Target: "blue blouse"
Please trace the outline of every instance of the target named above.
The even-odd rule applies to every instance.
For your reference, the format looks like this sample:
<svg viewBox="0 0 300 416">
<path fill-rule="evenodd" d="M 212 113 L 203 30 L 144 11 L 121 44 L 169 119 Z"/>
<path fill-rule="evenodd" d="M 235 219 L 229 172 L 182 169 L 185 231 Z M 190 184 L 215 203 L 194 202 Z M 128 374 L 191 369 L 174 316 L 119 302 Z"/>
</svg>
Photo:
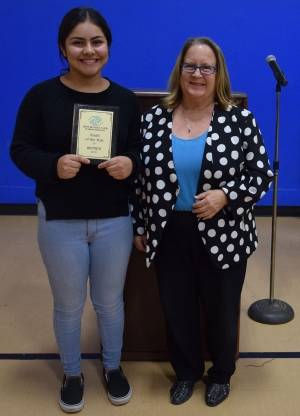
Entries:
<svg viewBox="0 0 300 416">
<path fill-rule="evenodd" d="M 174 209 L 178 211 L 190 211 L 193 209 L 191 205 L 195 203 L 195 198 L 202 162 L 205 145 L 208 132 L 205 132 L 204 134 L 194 139 L 188 140 L 179 138 L 172 134 L 172 143 L 173 157 L 178 180 L 179 184 L 180 190 Z"/>
</svg>

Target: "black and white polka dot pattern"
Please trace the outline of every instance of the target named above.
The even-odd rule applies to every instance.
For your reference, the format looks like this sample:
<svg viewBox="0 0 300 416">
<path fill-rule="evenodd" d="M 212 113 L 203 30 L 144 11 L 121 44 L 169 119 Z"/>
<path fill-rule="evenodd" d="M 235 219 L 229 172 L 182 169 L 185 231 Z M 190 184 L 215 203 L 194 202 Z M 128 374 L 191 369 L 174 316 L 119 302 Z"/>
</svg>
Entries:
<svg viewBox="0 0 300 416">
<path fill-rule="evenodd" d="M 267 191 L 271 185 L 273 177 L 263 140 L 254 116 L 249 111 L 231 105 L 224 112 L 216 104 L 209 129 L 204 152 L 197 194 L 212 189 L 223 189 L 227 196 L 229 204 L 215 215 L 212 219 L 204 221 L 199 218 L 198 225 L 199 232 L 211 258 L 216 267 L 224 269 L 236 265 L 249 257 L 257 247 L 257 234 L 253 211 L 253 206 Z M 172 130 L 172 110 L 157 105 L 144 114 L 142 121 L 142 174 L 135 184 L 136 188 L 131 203 L 132 215 L 135 235 L 147 235 L 146 263 L 148 267 L 154 257 L 164 229 L 180 191 L 173 160 L 171 134 Z"/>
</svg>

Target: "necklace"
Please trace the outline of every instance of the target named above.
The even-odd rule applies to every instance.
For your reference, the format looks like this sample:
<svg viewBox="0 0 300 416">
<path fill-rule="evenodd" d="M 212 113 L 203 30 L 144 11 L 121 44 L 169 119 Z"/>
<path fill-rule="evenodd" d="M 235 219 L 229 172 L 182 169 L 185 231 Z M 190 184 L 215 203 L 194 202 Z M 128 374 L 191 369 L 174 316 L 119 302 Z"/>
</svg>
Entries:
<svg viewBox="0 0 300 416">
<path fill-rule="evenodd" d="M 182 111 L 184 120 L 188 129 L 188 133 L 190 133 L 192 128 L 195 124 L 196 123 L 192 123 L 191 125 L 189 125 L 185 116 L 184 110 L 182 105 L 181 107 Z M 201 111 L 205 109 L 211 105 L 213 103 L 209 103 L 208 105 L 198 110 Z M 200 121 L 202 119 L 205 114 L 204 112 L 202 116 L 198 121 Z"/>
<path fill-rule="evenodd" d="M 184 120 L 188 129 L 188 133 L 190 133 L 192 128 L 195 124 L 194 122 L 191 126 L 189 126 L 185 117 L 184 115 L 184 119 Z M 184 114 L 184 112 L 182 113 Z"/>
</svg>

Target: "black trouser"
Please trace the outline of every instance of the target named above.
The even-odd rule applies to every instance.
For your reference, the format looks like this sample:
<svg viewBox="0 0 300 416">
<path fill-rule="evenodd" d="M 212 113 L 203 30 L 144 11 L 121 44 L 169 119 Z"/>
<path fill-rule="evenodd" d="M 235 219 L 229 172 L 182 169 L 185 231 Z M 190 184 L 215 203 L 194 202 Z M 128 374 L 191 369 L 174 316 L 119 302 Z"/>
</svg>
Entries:
<svg viewBox="0 0 300 416">
<path fill-rule="evenodd" d="M 208 371 L 210 382 L 227 383 L 235 370 L 235 356 L 237 341 L 238 321 L 240 298 L 241 292 L 245 277 L 247 261 L 234 267 L 222 270 L 216 268 L 209 257 L 198 230 L 196 216 L 190 212 L 178 212 L 174 211 L 167 223 L 155 257 L 155 265 L 162 305 L 166 319 L 167 339 L 170 361 L 179 380 L 188 380 L 197 381 L 201 379 L 204 371 L 204 362 L 201 352 L 201 343 L 199 297 L 201 301 L 205 319 L 207 347 L 213 364 Z"/>
</svg>

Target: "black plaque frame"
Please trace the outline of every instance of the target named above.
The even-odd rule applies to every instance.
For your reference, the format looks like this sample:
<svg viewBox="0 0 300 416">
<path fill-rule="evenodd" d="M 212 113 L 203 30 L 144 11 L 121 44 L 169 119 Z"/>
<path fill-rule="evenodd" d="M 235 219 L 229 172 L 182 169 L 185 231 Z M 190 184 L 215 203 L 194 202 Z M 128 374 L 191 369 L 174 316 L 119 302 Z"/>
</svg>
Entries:
<svg viewBox="0 0 300 416">
<path fill-rule="evenodd" d="M 119 113 L 120 109 L 116 106 L 98 106 L 90 105 L 75 103 L 74 106 L 73 121 L 73 125 L 71 147 L 71 154 L 77 154 L 78 131 L 79 123 L 79 118 L 80 110 L 89 110 L 103 112 L 113 112 L 112 133 L 111 138 L 110 149 L 110 153 L 109 157 L 105 158 L 93 158 L 82 155 L 80 156 L 86 157 L 90 160 L 91 164 L 99 164 L 111 158 L 116 156 L 117 148 L 117 139 L 119 120 Z"/>
</svg>

